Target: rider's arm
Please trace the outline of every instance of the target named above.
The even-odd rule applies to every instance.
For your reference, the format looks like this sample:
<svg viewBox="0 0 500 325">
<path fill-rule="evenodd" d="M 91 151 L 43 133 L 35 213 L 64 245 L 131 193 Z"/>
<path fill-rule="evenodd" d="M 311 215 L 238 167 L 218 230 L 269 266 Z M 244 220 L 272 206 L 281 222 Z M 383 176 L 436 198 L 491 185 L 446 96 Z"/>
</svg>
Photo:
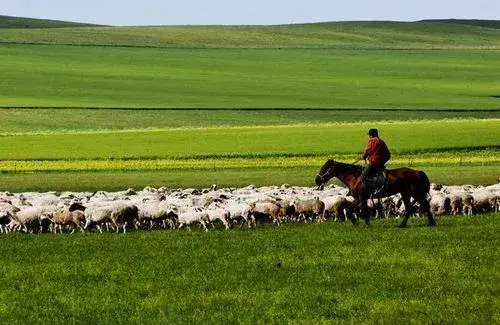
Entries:
<svg viewBox="0 0 500 325">
<path fill-rule="evenodd" d="M 373 154 L 376 147 L 378 141 L 376 140 L 379 138 L 374 138 L 376 137 L 372 138 L 369 141 L 362 157 L 362 159 L 365 159 Z"/>
</svg>

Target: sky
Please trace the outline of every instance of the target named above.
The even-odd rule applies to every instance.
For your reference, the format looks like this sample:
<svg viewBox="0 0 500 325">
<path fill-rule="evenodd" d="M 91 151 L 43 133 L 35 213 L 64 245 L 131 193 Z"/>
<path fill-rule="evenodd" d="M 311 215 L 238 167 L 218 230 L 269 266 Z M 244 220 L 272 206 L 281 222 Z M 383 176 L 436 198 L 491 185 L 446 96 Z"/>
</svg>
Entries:
<svg viewBox="0 0 500 325">
<path fill-rule="evenodd" d="M 207 0 L 43 0 L 0 0 L 0 15 L 18 16 L 122 26 L 143 25 L 264 25 L 332 21 L 369 20 L 413 21 L 424 19 L 455 18 L 500 20 L 500 0 L 347 0 Z"/>
</svg>

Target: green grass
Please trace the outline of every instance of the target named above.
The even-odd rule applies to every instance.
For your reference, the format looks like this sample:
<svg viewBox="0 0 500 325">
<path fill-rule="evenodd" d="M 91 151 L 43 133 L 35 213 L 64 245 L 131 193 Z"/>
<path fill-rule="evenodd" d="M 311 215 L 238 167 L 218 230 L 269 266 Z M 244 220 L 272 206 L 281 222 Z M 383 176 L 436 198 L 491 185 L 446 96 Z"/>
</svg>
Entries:
<svg viewBox="0 0 500 325">
<path fill-rule="evenodd" d="M 500 48 L 500 33 L 496 26 L 487 21 L 473 25 L 469 24 L 431 21 L 421 22 L 355 21 L 351 22 L 335 22 L 266 26 L 153 26 L 131 27 L 86 27 L 55 29 L 0 29 L 0 42 L 11 43 L 63 44 L 82 45 L 133 46 L 180 48 L 373 48 L 386 48 L 483 48 L 496 49 Z"/>
<path fill-rule="evenodd" d="M 483 27 L 500 29 L 500 20 L 492 20 L 470 19 L 433 19 L 431 20 L 423 20 L 420 22 L 431 22 L 440 23 L 461 24 L 475 26 L 479 26 Z"/>
<path fill-rule="evenodd" d="M 297 185 L 312 186 L 313 177 L 328 157 L 351 162 L 362 152 L 366 142 L 366 131 L 373 123 L 353 123 L 349 124 L 326 124 L 241 127 L 189 128 L 184 129 L 104 131 L 79 132 L 3 134 L 0 138 L 0 159 L 7 160 L 0 163 L 0 168 L 4 172 L 0 176 L 1 189 L 11 191 L 85 190 L 139 188 L 147 186 L 188 187 L 208 187 L 214 183 L 227 187 L 255 185 L 275 185 L 286 183 Z M 376 125 L 394 153 L 389 167 L 409 166 L 428 171 L 432 181 L 447 184 L 494 184 L 499 176 L 498 144 L 500 125 L 499 119 L 476 120 L 459 120 L 398 122 L 378 122 Z"/>
<path fill-rule="evenodd" d="M 27 28 L 31 29 L 40 28 L 38 29 L 55 28 L 81 27 L 98 26 L 93 24 L 70 22 L 57 20 L 41 19 L 9 16 L 0 15 L 0 29 L 23 29 Z"/>
<path fill-rule="evenodd" d="M 8 45 L 0 48 L 0 68 L 2 72 L 0 102 L 1 107 L 168 107 L 199 108 L 313 108 L 446 109 L 498 109 L 500 92 L 497 81 L 500 70 L 500 57 L 497 51 L 429 51 L 421 50 L 405 51 L 364 50 L 262 49 L 170 49 Z"/>
<path fill-rule="evenodd" d="M 354 122 L 364 121 L 368 122 L 418 120 L 461 119 L 484 119 L 491 118 L 500 119 L 500 110 L 473 111 L 399 110 L 390 111 L 380 110 L 314 110 L 310 109 L 290 110 L 234 110 L 230 109 L 218 110 L 172 110 L 164 109 L 160 110 L 86 109 L 22 109 L 6 108 L 0 110 L 0 119 L 3 123 L 0 133 L 54 132 L 71 131 L 143 129 L 188 128 L 243 126 L 283 125 L 337 123 Z"/>
<path fill-rule="evenodd" d="M 0 171 L 6 172 L 69 171 L 102 171 L 125 170 L 139 170 L 137 171 L 176 169 L 218 169 L 237 168 L 286 167 L 309 167 L 322 165 L 331 155 L 313 155 L 301 156 L 288 153 L 283 155 L 275 154 L 269 154 L 220 157 L 219 156 L 191 158 L 140 159 L 72 159 L 44 160 L 8 160 L 0 161 Z M 422 166 L 450 167 L 457 166 L 491 166 L 500 164 L 500 148 L 492 149 L 438 150 L 427 152 L 396 154 L 391 157 L 390 167 L 411 166 L 417 167 Z M 350 163 L 359 159 L 359 153 L 351 153 L 349 154 L 335 154 L 334 158 L 339 161 Z"/>
<path fill-rule="evenodd" d="M 498 182 L 500 60 L 496 50 L 500 47 L 500 35 L 493 22 L 450 21 L 409 23 L 357 22 L 273 26 L 199 26 L 119 28 L 0 29 L 0 42 L 164 47 L 156 48 L 8 45 L 0 46 L 0 107 L 223 108 L 228 110 L 170 110 L 0 109 L 0 165 L 9 165 L 0 174 L 0 191 L 82 191 L 140 189 L 146 186 L 178 188 L 233 187 L 289 184 L 314 187 L 314 177 L 326 157 L 349 159 L 363 151 L 368 127 L 378 127 L 393 152 L 393 167 L 406 164 L 425 171 L 432 182 L 446 184 L 490 184 Z M 409 230 L 397 229 L 398 220 L 374 220 L 371 227 L 335 223 L 268 225 L 256 230 L 238 229 L 231 231 L 133 231 L 127 234 L 42 235 L 2 234 L 0 238 L 0 314 L 3 324 L 123 324 L 127 323 L 198 324 L 401 324 L 424 323 L 449 324 L 500 324 L 499 214 L 468 217 L 437 217 L 438 227 L 427 228 L 423 219 L 411 218 Z M 158 169 L 125 170 L 119 164 L 154 163 L 156 159 L 175 159 Z M 257 111 L 252 108 L 299 108 L 396 109 L 388 111 L 360 110 L 343 111 L 295 110 Z M 20 172 L 16 164 L 26 166 L 64 166 L 56 171 Z M 41 26 L 42 21 L 16 21 L 25 27 Z M 94 162 L 110 164 L 98 171 L 89 166 Z M 470 50 L 413 50 L 418 49 L 466 49 Z M 76 163 L 78 172 L 66 167 Z M 5 26 L 5 17 L 0 17 L 0 27 Z"/>
<path fill-rule="evenodd" d="M 285 126 L 223 127 L 200 129 L 133 130 L 129 131 L 48 133 L 43 134 L 6 134 L 0 137 L 0 159 L 97 159 L 130 158 L 153 159 L 157 158 L 238 156 L 247 157 L 301 155 L 331 155 L 343 153 L 361 153 L 367 141 L 366 131 L 374 123 L 358 123 L 356 124 L 325 124 L 308 126 L 300 125 Z M 500 120 L 491 119 L 487 120 L 458 120 L 402 122 L 376 122 L 381 134 L 394 153 L 478 147 L 498 147 L 500 135 Z"/>
<path fill-rule="evenodd" d="M 128 188 L 141 189 L 147 186 L 158 188 L 164 186 L 171 188 L 210 188 L 214 183 L 221 187 L 243 187 L 253 184 L 257 186 L 263 186 L 287 184 L 314 187 L 314 177 L 324 162 L 316 166 L 294 167 L 289 166 L 275 167 L 257 166 L 259 167 L 231 168 L 204 168 L 200 169 L 186 168 L 151 170 L 132 170 L 76 171 L 32 172 L 0 172 L 0 191 L 18 192 L 79 191 L 85 191 L 92 192 L 100 190 L 113 191 L 120 191 Z M 496 165 L 477 166 L 429 166 L 421 165 L 413 168 L 425 171 L 432 182 L 447 185 L 460 185 L 464 184 L 481 185 L 488 185 L 497 183 L 500 167 Z M 336 179 L 330 182 L 337 185 L 343 185 Z"/>
<path fill-rule="evenodd" d="M 410 229 L 397 229 L 398 220 L 375 220 L 370 227 L 328 222 L 323 224 L 287 224 L 280 227 L 267 226 L 256 230 L 237 229 L 229 232 L 219 231 L 139 231 L 126 234 L 23 235 L 13 234 L 0 236 L 1 276 L 0 291 L 2 298 L 0 308 L 3 322 L 11 324 L 41 323 L 60 324 L 134 323 L 203 324 L 237 323 L 242 324 L 374 324 L 430 323 L 449 324 L 494 324 L 500 321 L 499 301 L 500 266 L 499 243 L 500 220 L 498 215 L 440 217 L 436 228 L 428 228 L 423 219 L 410 218 Z"/>
</svg>

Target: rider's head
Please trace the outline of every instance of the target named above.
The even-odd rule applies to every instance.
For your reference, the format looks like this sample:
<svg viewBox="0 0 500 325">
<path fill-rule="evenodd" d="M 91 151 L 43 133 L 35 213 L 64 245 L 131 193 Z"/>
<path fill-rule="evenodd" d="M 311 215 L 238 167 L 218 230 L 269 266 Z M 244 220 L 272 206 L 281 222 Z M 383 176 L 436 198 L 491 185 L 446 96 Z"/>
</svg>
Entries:
<svg viewBox="0 0 500 325">
<path fill-rule="evenodd" d="M 371 128 L 370 130 L 369 128 L 368 135 L 371 137 L 378 137 L 378 130 L 375 128 Z"/>
</svg>

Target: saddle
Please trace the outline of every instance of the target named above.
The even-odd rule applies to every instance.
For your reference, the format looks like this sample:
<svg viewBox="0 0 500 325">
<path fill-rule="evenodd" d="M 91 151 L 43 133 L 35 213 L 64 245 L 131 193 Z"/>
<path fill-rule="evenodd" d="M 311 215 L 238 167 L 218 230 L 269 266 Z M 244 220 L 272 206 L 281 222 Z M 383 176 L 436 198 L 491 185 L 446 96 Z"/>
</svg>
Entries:
<svg viewBox="0 0 500 325">
<path fill-rule="evenodd" d="M 368 176 L 365 180 L 365 186 L 368 192 L 371 196 L 384 196 L 384 195 L 387 191 L 386 192 L 387 178 L 387 170 L 385 169 L 381 171 L 380 171 Z"/>
</svg>

